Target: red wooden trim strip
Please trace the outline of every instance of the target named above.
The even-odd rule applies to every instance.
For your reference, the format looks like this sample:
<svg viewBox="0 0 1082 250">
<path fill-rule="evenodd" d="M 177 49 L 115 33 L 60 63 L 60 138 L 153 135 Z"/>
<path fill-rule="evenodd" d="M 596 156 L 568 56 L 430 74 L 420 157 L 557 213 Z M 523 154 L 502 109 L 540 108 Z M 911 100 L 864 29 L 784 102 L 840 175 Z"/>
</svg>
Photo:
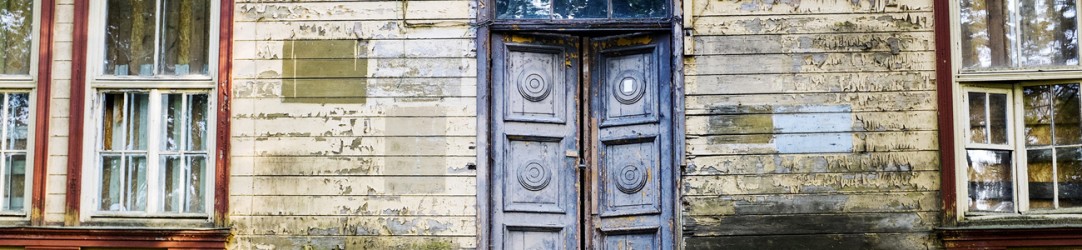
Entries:
<svg viewBox="0 0 1082 250">
<path fill-rule="evenodd" d="M 76 0 L 74 4 L 72 59 L 70 95 L 68 153 L 65 210 L 65 225 L 74 226 L 79 224 L 83 152 L 83 143 L 84 133 L 83 128 L 85 113 L 84 106 L 86 91 L 87 47 L 87 26 L 89 11 L 89 1 Z"/>
<path fill-rule="evenodd" d="M 953 225 L 956 221 L 957 210 L 956 197 L 956 178 L 954 130 L 953 112 L 953 92 L 952 87 L 953 83 L 951 61 L 951 29 L 950 22 L 949 1 L 934 1 L 934 32 L 935 42 L 937 103 L 938 107 L 939 145 L 941 167 L 941 196 L 944 215 L 943 220 L 946 225 Z"/>
<path fill-rule="evenodd" d="M 51 98 L 51 87 L 53 35 L 55 4 L 54 0 L 41 0 L 39 35 L 36 91 L 34 140 L 33 171 L 30 220 L 32 225 L 40 226 L 44 224 L 44 211 L 46 195 L 46 181 L 48 156 L 50 102 Z"/>
<path fill-rule="evenodd" d="M 0 246 L 25 246 L 29 248 L 40 247 L 109 247 L 138 248 L 183 248 L 206 249 L 224 249 L 230 233 L 228 229 L 198 230 L 178 230 L 143 228 L 134 229 L 98 229 L 76 228 L 0 228 Z"/>
<path fill-rule="evenodd" d="M 226 226 L 229 206 L 229 178 L 231 119 L 232 62 L 233 42 L 232 38 L 233 24 L 233 0 L 220 0 L 220 33 L 219 40 L 217 101 L 216 148 L 215 188 L 214 219 L 215 225 Z"/>
</svg>

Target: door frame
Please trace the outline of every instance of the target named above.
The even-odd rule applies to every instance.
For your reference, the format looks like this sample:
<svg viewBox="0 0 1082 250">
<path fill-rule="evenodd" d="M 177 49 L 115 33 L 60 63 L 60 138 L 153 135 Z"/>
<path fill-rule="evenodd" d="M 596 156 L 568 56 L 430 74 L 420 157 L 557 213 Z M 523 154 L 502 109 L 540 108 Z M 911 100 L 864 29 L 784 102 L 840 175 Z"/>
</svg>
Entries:
<svg viewBox="0 0 1082 250">
<path fill-rule="evenodd" d="M 673 181 L 673 197 L 675 198 L 672 218 L 674 223 L 672 228 L 674 243 L 682 240 L 682 231 L 682 174 L 687 165 L 685 156 L 686 148 L 685 88 L 683 70 L 685 27 L 683 20 L 683 9 L 691 6 L 684 6 L 684 0 L 671 0 L 672 16 L 661 22 L 654 20 L 601 21 L 585 20 L 516 20 L 512 21 L 495 19 L 495 0 L 477 0 L 475 44 L 477 60 L 476 91 L 476 105 L 477 115 L 476 126 L 475 159 L 477 194 L 477 221 L 475 225 L 477 230 L 476 245 L 478 249 L 491 249 L 490 220 L 490 195 L 492 154 L 491 105 L 491 59 L 493 33 L 541 32 L 556 33 L 566 33 L 570 31 L 589 31 L 596 30 L 633 32 L 642 31 L 669 32 L 671 41 L 670 51 L 672 98 L 672 146 L 673 152 L 671 173 Z M 683 249 L 682 244 L 673 244 L 674 249 Z"/>
</svg>

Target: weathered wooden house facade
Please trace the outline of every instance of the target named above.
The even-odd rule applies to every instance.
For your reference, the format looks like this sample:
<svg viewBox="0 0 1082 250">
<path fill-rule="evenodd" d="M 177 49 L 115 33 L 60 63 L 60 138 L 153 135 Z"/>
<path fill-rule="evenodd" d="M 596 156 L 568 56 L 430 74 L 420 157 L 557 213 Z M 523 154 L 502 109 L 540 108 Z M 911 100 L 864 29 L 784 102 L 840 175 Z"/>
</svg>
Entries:
<svg viewBox="0 0 1082 250">
<path fill-rule="evenodd" d="M 1082 170 L 1078 2 L 1066 0 L 637 0 L 0 0 L 0 249 L 758 249 L 1007 249 L 1013 247 L 1082 246 Z"/>
</svg>

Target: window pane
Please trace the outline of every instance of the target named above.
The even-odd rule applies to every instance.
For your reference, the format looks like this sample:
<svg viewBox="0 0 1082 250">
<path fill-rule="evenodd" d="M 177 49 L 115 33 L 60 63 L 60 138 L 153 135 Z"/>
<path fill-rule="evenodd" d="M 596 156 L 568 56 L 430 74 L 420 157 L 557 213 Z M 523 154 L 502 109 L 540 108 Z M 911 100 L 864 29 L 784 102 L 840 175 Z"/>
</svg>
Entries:
<svg viewBox="0 0 1082 250">
<path fill-rule="evenodd" d="M 1082 206 L 1082 148 L 1075 147 L 1069 148 L 1057 148 L 1056 171 L 1058 192 L 1059 206 L 1061 208 L 1077 207 Z"/>
<path fill-rule="evenodd" d="M 1051 97 L 1050 86 L 1030 86 L 1023 88 L 1023 103 L 1024 121 L 1026 140 L 1026 145 L 1032 146 L 1043 145 L 1049 145 L 1052 143 L 1051 130 L 1051 122 L 1052 118 L 1050 101 Z"/>
<path fill-rule="evenodd" d="M 167 156 L 162 156 L 161 158 L 160 166 L 162 170 L 163 195 L 163 211 L 170 212 L 178 212 L 183 197 L 184 187 L 183 183 L 184 171 L 183 162 L 181 161 L 181 157 L 176 155 L 169 155 Z"/>
<path fill-rule="evenodd" d="M 12 74 L 25 75 L 29 74 L 31 61 L 32 35 L 33 0 L 7 0 L 0 3 L 0 41 L 2 48 L 0 51 L 0 74 Z"/>
<path fill-rule="evenodd" d="M 567 1 L 557 1 L 553 2 L 555 14 L 554 13 L 556 19 L 563 18 L 567 19 L 582 18 L 608 18 L 608 5 L 606 0 L 569 0 Z"/>
<path fill-rule="evenodd" d="M 207 115 L 209 104 L 208 95 L 204 94 L 189 95 L 188 108 L 188 113 L 190 118 L 188 131 L 190 132 L 187 150 L 198 151 L 206 150 L 207 132 Z"/>
<path fill-rule="evenodd" d="M 123 209 L 122 202 L 122 195 L 124 176 L 121 157 L 117 156 L 102 156 L 102 164 L 100 196 L 100 205 L 99 210 L 106 211 L 120 211 Z"/>
<path fill-rule="evenodd" d="M 1054 145 L 1065 145 L 1082 143 L 1082 131 L 1079 123 L 1081 119 L 1079 105 L 1079 84 L 1061 84 L 1052 86 L 1053 108 L 1053 118 L 1055 131 L 1054 136 Z"/>
<path fill-rule="evenodd" d="M 154 55 L 156 4 L 154 0 L 108 0 L 108 15 L 106 27 L 106 49 L 104 70 L 103 75 L 123 75 L 146 76 L 154 75 L 153 59 Z"/>
<path fill-rule="evenodd" d="M 194 155 L 188 157 L 189 170 L 187 179 L 189 183 L 185 185 L 186 191 L 185 195 L 188 199 L 185 205 L 185 211 L 199 213 L 204 212 L 204 196 L 207 183 L 204 179 L 206 171 L 206 167 L 207 157 L 200 155 Z"/>
<path fill-rule="evenodd" d="M 147 189 L 146 174 L 147 170 L 146 157 L 141 155 L 124 157 L 112 155 L 112 156 L 102 156 L 102 172 L 101 205 L 100 210 L 107 211 L 145 211 L 147 195 Z"/>
<path fill-rule="evenodd" d="M 163 0 L 164 30 L 161 47 L 162 51 L 160 65 L 162 74 L 171 75 L 208 75 L 209 32 L 210 28 L 209 16 L 210 2 L 206 0 Z"/>
<path fill-rule="evenodd" d="M 662 17 L 667 16 L 668 8 L 668 0 L 631 0 L 617 1 L 612 1 L 613 18 L 641 18 Z"/>
<path fill-rule="evenodd" d="M 145 211 L 148 187 L 146 179 L 147 165 L 145 156 L 129 156 L 127 159 L 127 184 L 126 189 L 128 197 L 126 199 L 126 210 L 137 211 Z"/>
<path fill-rule="evenodd" d="M 1012 66 L 1009 58 L 1011 46 L 1007 38 L 1009 29 L 1005 26 L 1009 13 L 1004 0 L 960 0 L 961 43 L 962 68 L 983 68 L 1006 67 Z"/>
<path fill-rule="evenodd" d="M 990 129 L 989 133 L 990 137 L 990 143 L 995 144 L 1007 144 L 1008 133 L 1007 132 L 1007 108 L 1009 104 L 1006 94 L 989 94 L 989 115 Z"/>
<path fill-rule="evenodd" d="M 551 0 L 496 0 L 497 10 L 497 17 L 501 19 L 549 19 L 550 17 Z"/>
<path fill-rule="evenodd" d="M 3 207 L 11 211 L 20 211 L 24 210 L 25 198 L 26 162 L 26 158 L 25 154 L 19 153 L 14 154 L 9 154 L 5 155 L 7 164 L 7 170 L 3 177 L 5 180 L 3 203 Z"/>
<path fill-rule="evenodd" d="M 29 93 L 13 93 L 8 95 L 7 110 L 8 110 L 7 131 L 7 149 L 22 150 L 27 149 L 28 129 L 30 116 L 29 109 Z"/>
<path fill-rule="evenodd" d="M 1020 38 L 1021 46 L 1019 62 L 1021 66 L 1070 65 L 1078 65 L 1076 11 L 1075 0 L 1030 0 L 1028 1 L 1018 1 L 1021 31 Z"/>
<path fill-rule="evenodd" d="M 183 99 L 183 94 L 164 94 L 162 97 L 163 117 L 162 122 L 164 135 L 161 141 L 161 149 L 168 151 L 179 151 L 180 146 L 183 141 L 182 135 L 184 126 L 183 115 L 184 108 Z"/>
<path fill-rule="evenodd" d="M 1031 210 L 1035 210 L 1050 209 L 1054 208 L 1054 203 L 1053 160 L 1053 153 L 1052 149 L 1042 149 L 1040 150 L 1027 150 L 1027 165 L 1028 171 L 1027 175 L 1029 191 L 1029 206 Z"/>
<path fill-rule="evenodd" d="M 969 210 L 985 212 L 1013 212 L 1014 208 L 1013 197 L 1013 187 L 1011 175 L 1011 155 L 1009 151 L 975 150 L 967 150 L 967 160 L 969 164 L 968 177 Z"/>
<path fill-rule="evenodd" d="M 987 134 L 988 133 L 987 128 L 986 106 L 987 102 L 985 93 L 977 92 L 968 92 L 969 104 L 969 134 L 970 142 L 975 143 L 988 143 Z"/>
<path fill-rule="evenodd" d="M 128 138 L 127 149 L 134 150 L 147 150 L 147 138 L 148 132 L 147 128 L 148 124 L 148 117 L 149 95 L 146 93 L 129 93 L 129 101 L 127 109 L 130 119 L 128 122 L 127 127 Z"/>
</svg>

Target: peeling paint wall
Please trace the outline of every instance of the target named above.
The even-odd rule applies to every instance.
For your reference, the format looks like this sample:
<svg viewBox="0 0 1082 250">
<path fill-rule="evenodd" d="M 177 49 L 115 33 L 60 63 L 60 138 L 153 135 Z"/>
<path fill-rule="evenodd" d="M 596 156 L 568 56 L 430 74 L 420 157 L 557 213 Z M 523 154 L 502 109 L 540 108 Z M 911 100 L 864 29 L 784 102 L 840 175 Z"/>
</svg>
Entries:
<svg viewBox="0 0 1082 250">
<path fill-rule="evenodd" d="M 855 0 L 851 1 L 747 0 L 694 0 L 690 46 L 692 54 L 685 57 L 688 161 L 682 188 L 684 243 L 687 249 L 727 248 L 738 249 L 770 248 L 795 249 L 924 249 L 941 247 L 932 231 L 940 219 L 934 71 L 932 0 Z"/>
<path fill-rule="evenodd" d="M 473 28 L 468 24 L 475 15 L 474 0 L 410 1 L 238 1 L 236 2 L 233 136 L 230 219 L 235 231 L 234 249 L 452 249 L 476 247 L 476 182 L 473 171 L 465 167 L 475 159 L 476 107 L 476 57 Z"/>
</svg>

